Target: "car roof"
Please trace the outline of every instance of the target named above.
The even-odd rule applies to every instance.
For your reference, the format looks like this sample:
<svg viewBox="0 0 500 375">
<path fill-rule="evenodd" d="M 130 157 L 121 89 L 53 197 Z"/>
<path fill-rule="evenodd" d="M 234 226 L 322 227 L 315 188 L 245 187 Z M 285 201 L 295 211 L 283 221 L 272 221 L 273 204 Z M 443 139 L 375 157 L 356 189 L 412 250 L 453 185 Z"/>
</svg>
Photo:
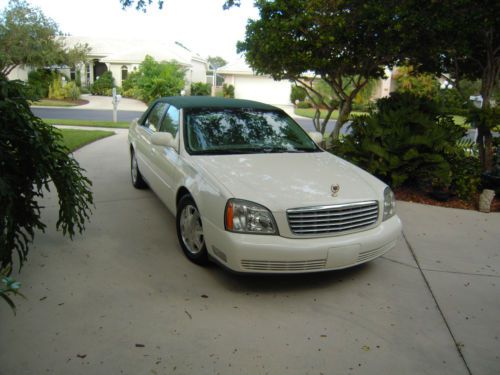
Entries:
<svg viewBox="0 0 500 375">
<path fill-rule="evenodd" d="M 171 97 L 164 97 L 155 101 L 155 103 L 160 101 L 169 103 L 179 109 L 184 108 L 242 108 L 268 110 L 279 110 L 279 108 L 260 102 L 248 100 L 224 98 L 220 97 L 202 96 L 173 96 Z"/>
</svg>

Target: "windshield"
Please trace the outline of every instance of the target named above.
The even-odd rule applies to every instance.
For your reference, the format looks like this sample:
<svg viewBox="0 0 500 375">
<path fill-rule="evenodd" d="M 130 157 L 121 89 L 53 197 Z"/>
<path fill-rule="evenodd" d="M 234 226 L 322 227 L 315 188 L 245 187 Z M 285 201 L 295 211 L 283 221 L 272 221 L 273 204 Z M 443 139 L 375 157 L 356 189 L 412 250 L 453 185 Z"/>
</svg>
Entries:
<svg viewBox="0 0 500 375">
<path fill-rule="evenodd" d="M 186 144 L 188 151 L 192 154 L 229 154 L 252 153 L 302 152 L 316 152 L 320 150 L 301 127 L 289 117 L 282 112 L 251 109 L 207 109 L 193 109 L 186 111 Z"/>
</svg>

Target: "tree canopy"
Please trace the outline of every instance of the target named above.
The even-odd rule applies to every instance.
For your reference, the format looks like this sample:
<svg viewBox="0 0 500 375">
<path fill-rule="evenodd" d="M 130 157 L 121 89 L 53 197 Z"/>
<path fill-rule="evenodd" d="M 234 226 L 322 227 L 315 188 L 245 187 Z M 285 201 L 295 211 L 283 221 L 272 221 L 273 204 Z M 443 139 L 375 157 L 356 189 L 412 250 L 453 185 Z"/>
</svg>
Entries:
<svg viewBox="0 0 500 375">
<path fill-rule="evenodd" d="M 492 166 L 492 141 L 491 128 L 499 124 L 498 109 L 492 109 L 490 100 L 498 84 L 500 76 L 500 2 L 493 0 L 456 0 L 428 1 L 405 0 L 398 9 L 402 22 L 401 32 L 404 37 L 400 42 L 409 62 L 420 71 L 429 72 L 450 80 L 458 91 L 465 94 L 461 87 L 461 80 L 481 81 L 480 93 L 483 99 L 483 115 L 478 117 L 490 120 L 476 122 L 478 129 L 478 143 L 483 169 L 488 171 Z M 463 100 L 470 99 L 464 95 Z"/>
<path fill-rule="evenodd" d="M 0 16 L 0 72 L 7 76 L 17 66 L 27 65 L 33 67 L 44 67 L 63 64 L 74 65 L 80 61 L 84 61 L 89 50 L 88 45 L 78 45 L 71 49 L 67 49 L 64 45 L 57 24 L 51 19 L 45 16 L 39 8 L 31 7 L 25 0 L 11 0 Z"/>
<path fill-rule="evenodd" d="M 131 7 L 135 7 L 136 10 L 140 10 L 146 12 L 147 8 L 156 1 L 156 3 L 159 9 L 162 9 L 164 4 L 164 0 L 119 0 L 122 5 L 123 9 Z M 228 9 L 233 6 L 240 6 L 240 0 L 228 0 L 223 3 L 223 9 Z"/>
<path fill-rule="evenodd" d="M 460 80 L 467 79 L 472 81 L 480 79 L 484 82 L 481 91 L 483 97 L 490 96 L 494 86 L 498 84 L 500 69 L 500 2 L 492 0 L 462 0 L 424 1 L 406 0 L 400 8 L 400 13 L 404 21 L 402 25 L 402 32 L 405 36 L 402 41 L 408 57 L 415 67 L 421 70 L 439 75 L 444 75 L 456 83 Z"/>
<path fill-rule="evenodd" d="M 227 61 L 221 57 L 219 56 L 209 56 L 207 59 L 210 65 L 210 69 L 214 68 L 217 69 L 227 64 Z"/>
<path fill-rule="evenodd" d="M 267 74 L 278 80 L 287 79 L 299 82 L 309 90 L 317 94 L 310 78 L 319 77 L 333 90 L 339 103 L 339 118 L 333 133 L 333 138 L 337 138 L 341 127 L 347 120 L 352 107 L 352 101 L 371 79 L 384 77 L 384 67 L 394 65 L 400 58 L 399 37 L 392 13 L 386 10 L 396 5 L 385 1 L 369 1 L 355 0 L 336 2 L 325 0 L 281 0 L 271 1 L 259 0 L 255 3 L 260 13 L 260 19 L 248 21 L 245 40 L 238 44 L 238 52 L 245 52 L 247 60 L 258 73 Z"/>
</svg>

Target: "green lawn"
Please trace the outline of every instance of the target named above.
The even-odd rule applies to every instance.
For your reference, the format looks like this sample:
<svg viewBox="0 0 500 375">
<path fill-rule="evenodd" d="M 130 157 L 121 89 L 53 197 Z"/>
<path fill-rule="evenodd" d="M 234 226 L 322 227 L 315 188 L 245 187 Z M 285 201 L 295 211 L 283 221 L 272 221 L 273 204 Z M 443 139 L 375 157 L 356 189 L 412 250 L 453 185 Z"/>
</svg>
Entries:
<svg viewBox="0 0 500 375">
<path fill-rule="evenodd" d="M 110 131 L 90 130 L 63 129 L 62 129 L 57 129 L 62 135 L 64 144 L 68 147 L 70 151 L 74 151 L 80 148 L 97 140 L 113 135 L 115 133 Z"/>
<path fill-rule="evenodd" d="M 115 123 L 111 121 L 94 121 L 88 120 L 66 119 L 43 119 L 44 122 L 51 125 L 64 125 L 73 126 L 96 127 L 119 128 L 128 128 L 129 124 L 128 122 L 122 121 Z"/>
<path fill-rule="evenodd" d="M 47 106 L 66 107 L 70 107 L 77 106 L 83 104 L 80 102 L 72 102 L 61 100 L 46 99 L 42 99 L 40 100 L 32 103 L 32 105 L 37 106 Z"/>
<path fill-rule="evenodd" d="M 295 114 L 305 117 L 313 118 L 313 117 L 315 113 L 315 109 L 310 108 L 306 109 L 295 108 Z M 458 125 L 465 125 L 465 117 L 456 115 L 453 115 L 454 122 Z M 367 112 L 353 111 L 352 110 L 351 115 L 351 116 L 355 116 L 359 115 L 368 114 Z M 333 119 L 337 119 L 338 117 L 338 110 L 334 111 L 331 118 Z M 326 115 L 327 111 L 325 110 L 321 110 L 321 118 L 323 119 Z"/>
</svg>

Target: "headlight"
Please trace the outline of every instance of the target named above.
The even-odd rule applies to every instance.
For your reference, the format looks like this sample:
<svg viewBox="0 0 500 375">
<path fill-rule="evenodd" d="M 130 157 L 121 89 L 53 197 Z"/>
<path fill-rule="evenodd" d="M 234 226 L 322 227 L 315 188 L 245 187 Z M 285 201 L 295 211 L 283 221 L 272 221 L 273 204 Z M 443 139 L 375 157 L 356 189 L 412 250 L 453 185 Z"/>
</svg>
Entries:
<svg viewBox="0 0 500 375">
<path fill-rule="evenodd" d="M 269 210 L 262 206 L 252 202 L 235 199 L 230 199 L 227 203 L 225 213 L 225 226 L 226 230 L 239 233 L 262 234 L 277 234 L 277 227 L 272 214 Z"/>
<path fill-rule="evenodd" d="M 395 215 L 395 206 L 396 204 L 395 200 L 395 196 L 390 187 L 386 187 L 384 191 L 384 198 L 383 217 L 383 221 L 384 221 L 388 219 Z"/>
</svg>

